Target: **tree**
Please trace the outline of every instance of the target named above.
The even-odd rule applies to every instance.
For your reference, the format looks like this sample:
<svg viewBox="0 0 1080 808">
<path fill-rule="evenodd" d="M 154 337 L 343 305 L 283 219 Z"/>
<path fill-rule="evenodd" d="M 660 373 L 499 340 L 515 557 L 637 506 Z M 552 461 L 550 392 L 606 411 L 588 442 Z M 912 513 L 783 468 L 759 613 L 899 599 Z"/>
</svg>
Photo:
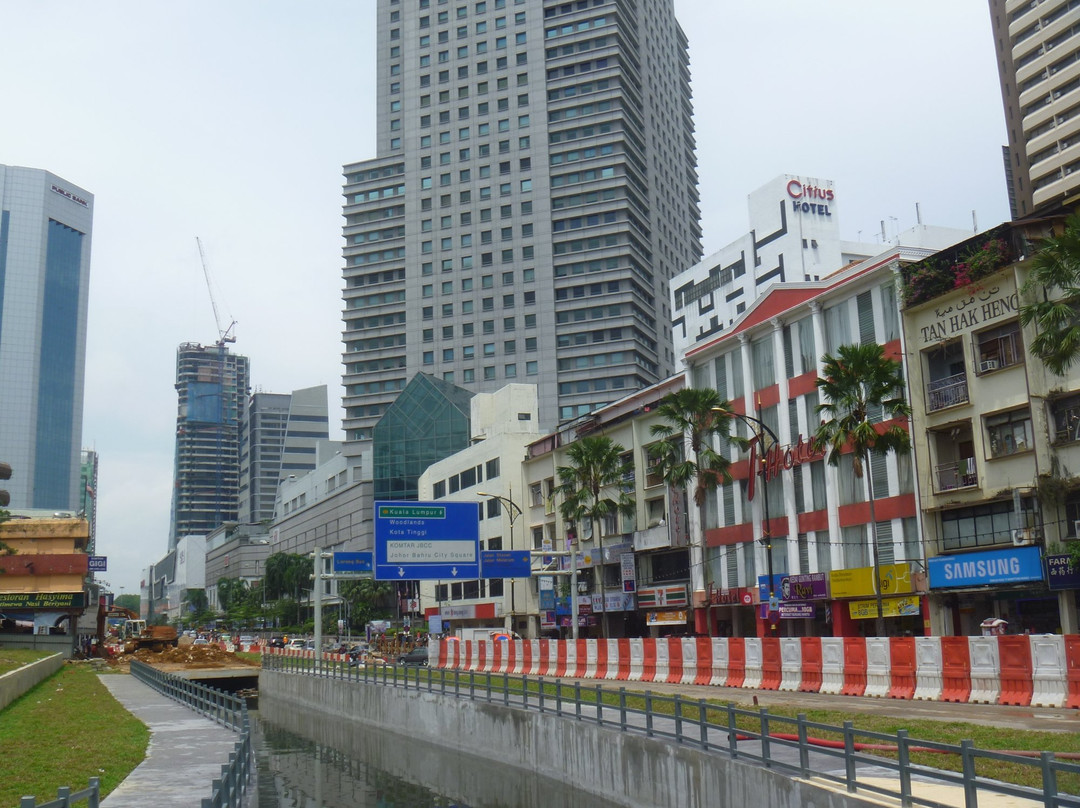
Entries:
<svg viewBox="0 0 1080 808">
<path fill-rule="evenodd" d="M 822 359 L 823 375 L 815 381 L 823 402 L 816 409 L 824 417 L 814 437 L 815 446 L 827 453 L 826 461 L 833 466 L 839 466 L 842 457 L 850 455 L 855 478 L 864 478 L 869 506 L 874 585 L 877 610 L 876 629 L 878 636 L 885 636 L 885 629 L 880 582 L 879 550 L 872 475 L 867 473 L 872 455 L 905 454 L 910 450 L 910 436 L 905 427 L 896 422 L 881 428 L 870 419 L 873 414 L 880 412 L 882 421 L 906 421 L 911 411 L 904 395 L 904 379 L 900 362 L 886 357 L 882 346 L 874 344 L 840 346 L 835 356 L 825 355 Z"/>
<path fill-rule="evenodd" d="M 139 595 L 131 594 L 121 594 L 114 599 L 114 604 L 120 607 L 126 608 L 139 615 L 140 603 L 141 599 Z"/>
<path fill-rule="evenodd" d="M 1020 323 L 1025 326 L 1035 323 L 1038 333 L 1030 342 L 1029 350 L 1033 356 L 1039 359 L 1056 375 L 1063 376 L 1080 357 L 1080 214 L 1074 214 L 1066 220 L 1064 230 L 1041 241 L 1037 251 L 1026 264 L 1029 273 L 1021 288 L 1021 295 L 1024 301 L 1019 310 Z"/>
<path fill-rule="evenodd" d="M 394 586 L 389 582 L 370 579 L 349 580 L 339 583 L 338 593 L 348 605 L 350 616 L 350 625 L 359 628 L 364 626 L 370 621 L 387 615 L 393 607 Z"/>
<path fill-rule="evenodd" d="M 712 388 L 684 388 L 664 396 L 656 410 L 661 422 L 650 426 L 650 434 L 660 441 L 650 449 L 654 472 L 658 472 L 669 487 L 686 491 L 692 488 L 701 532 L 699 543 L 690 542 L 691 579 L 695 578 L 694 571 L 701 571 L 704 583 L 706 504 L 708 492 L 731 480 L 729 460 L 715 451 L 713 445 L 715 437 L 730 435 L 731 416 L 728 411 L 730 403 Z"/>
<path fill-rule="evenodd" d="M 635 509 L 633 495 L 624 485 L 627 476 L 633 469 L 624 459 L 625 448 L 607 436 L 595 435 L 582 438 L 569 445 L 566 451 L 568 465 L 557 467 L 556 473 L 560 481 L 554 492 L 562 498 L 560 508 L 563 519 L 577 523 L 587 522 L 592 525 L 601 561 L 596 568 L 598 590 L 603 604 L 604 593 L 603 582 L 604 563 L 603 556 L 602 524 L 604 519 L 621 514 L 628 516 L 633 514 Z M 604 637 L 608 637 L 607 615 L 605 607 L 602 631 Z"/>
<path fill-rule="evenodd" d="M 217 583 L 217 599 L 221 611 L 228 612 L 233 608 L 242 604 L 245 598 L 248 587 L 247 581 L 241 578 L 221 578 Z"/>
</svg>

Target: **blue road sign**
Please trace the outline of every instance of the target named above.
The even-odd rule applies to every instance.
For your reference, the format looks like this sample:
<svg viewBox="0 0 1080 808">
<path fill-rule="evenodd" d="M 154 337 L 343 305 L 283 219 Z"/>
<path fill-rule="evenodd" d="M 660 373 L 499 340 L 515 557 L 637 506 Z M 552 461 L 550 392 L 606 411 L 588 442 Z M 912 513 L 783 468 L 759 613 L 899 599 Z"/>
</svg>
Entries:
<svg viewBox="0 0 1080 808">
<path fill-rule="evenodd" d="M 475 579 L 480 577 L 480 555 L 478 534 L 479 504 L 475 502 L 396 502 L 383 501 L 375 503 L 375 580 L 436 580 Z"/>
<path fill-rule="evenodd" d="M 333 572 L 338 573 L 371 573 L 373 569 L 373 552 L 369 551 L 362 552 L 333 552 Z"/>
<path fill-rule="evenodd" d="M 493 551 L 481 551 L 481 578 L 526 578 L 531 577 L 531 553 L 526 551 L 492 550 Z"/>
<path fill-rule="evenodd" d="M 107 557 L 103 556 L 88 556 L 88 571 L 93 572 L 103 572 L 107 571 Z"/>
</svg>

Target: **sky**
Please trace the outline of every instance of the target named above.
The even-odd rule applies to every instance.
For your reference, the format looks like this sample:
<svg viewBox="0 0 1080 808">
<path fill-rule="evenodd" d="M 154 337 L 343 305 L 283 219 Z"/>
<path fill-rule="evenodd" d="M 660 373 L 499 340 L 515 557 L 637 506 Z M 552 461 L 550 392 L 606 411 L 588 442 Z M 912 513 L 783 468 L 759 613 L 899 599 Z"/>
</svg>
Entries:
<svg viewBox="0 0 1080 808">
<path fill-rule="evenodd" d="M 212 343 L 219 337 L 195 238 L 204 246 L 223 329 L 236 320 L 234 351 L 250 356 L 253 389 L 280 392 L 326 383 L 329 389 L 332 437 L 340 438 L 342 165 L 375 156 L 374 0 L 323 0 L 300 4 L 278 0 L 190 0 L 180 3 L 121 0 L 0 1 L 0 76 L 0 163 L 46 169 L 95 194 L 83 444 L 99 453 L 97 551 L 109 559 L 104 579 L 116 594 L 137 593 L 141 572 L 167 552 L 176 413 L 175 354 L 179 342 Z M 831 179 L 844 199 L 841 237 L 872 242 L 884 223 L 889 237 L 915 224 L 917 202 L 925 224 L 984 231 L 1009 217 L 1000 149 L 1006 137 L 986 0 L 675 0 L 676 14 L 689 37 L 705 254 L 718 250 L 749 230 L 746 195 L 781 173 Z"/>
</svg>

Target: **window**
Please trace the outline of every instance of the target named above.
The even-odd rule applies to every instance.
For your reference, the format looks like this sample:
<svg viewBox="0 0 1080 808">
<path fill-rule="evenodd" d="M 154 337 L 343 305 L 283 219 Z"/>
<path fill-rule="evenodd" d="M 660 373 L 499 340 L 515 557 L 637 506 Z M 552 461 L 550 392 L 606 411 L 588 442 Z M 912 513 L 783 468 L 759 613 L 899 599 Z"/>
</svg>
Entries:
<svg viewBox="0 0 1080 808">
<path fill-rule="evenodd" d="M 1029 410 L 1026 409 L 989 416 L 985 420 L 989 441 L 991 457 L 996 458 L 1006 456 L 1032 448 L 1032 428 Z"/>
<path fill-rule="evenodd" d="M 977 371 L 979 375 L 1018 364 L 1023 361 L 1019 323 L 1015 321 L 979 332 L 973 335 L 975 354 L 978 360 Z"/>
</svg>

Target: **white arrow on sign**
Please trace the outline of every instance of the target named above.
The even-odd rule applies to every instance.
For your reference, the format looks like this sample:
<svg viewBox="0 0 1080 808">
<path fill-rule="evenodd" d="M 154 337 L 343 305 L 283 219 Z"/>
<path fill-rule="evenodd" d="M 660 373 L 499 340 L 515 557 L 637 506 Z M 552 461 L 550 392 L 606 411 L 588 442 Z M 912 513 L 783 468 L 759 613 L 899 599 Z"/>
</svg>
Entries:
<svg viewBox="0 0 1080 808">
<path fill-rule="evenodd" d="M 405 571 L 403 567 L 399 567 L 398 571 L 399 575 L 399 577 L 403 577 L 405 573 Z"/>
<path fill-rule="evenodd" d="M 456 566 L 451 569 L 452 575 L 456 577 L 457 571 L 457 570 Z"/>
</svg>

